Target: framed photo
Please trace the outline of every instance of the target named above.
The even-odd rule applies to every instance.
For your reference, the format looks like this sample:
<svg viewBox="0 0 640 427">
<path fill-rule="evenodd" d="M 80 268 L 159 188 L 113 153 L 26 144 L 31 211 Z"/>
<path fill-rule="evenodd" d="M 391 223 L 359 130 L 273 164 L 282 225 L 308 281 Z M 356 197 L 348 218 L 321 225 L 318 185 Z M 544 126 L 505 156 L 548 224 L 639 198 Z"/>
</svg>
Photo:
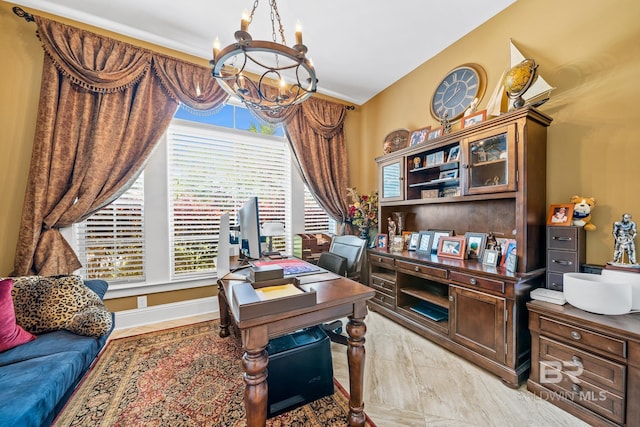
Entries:
<svg viewBox="0 0 640 427">
<path fill-rule="evenodd" d="M 513 252 L 508 254 L 506 258 L 505 267 L 507 271 L 516 273 L 517 267 L 517 256 L 515 252 L 516 251 Z"/>
<path fill-rule="evenodd" d="M 485 249 L 482 260 L 484 265 L 492 266 L 496 266 L 499 258 L 499 252 L 495 250 L 491 249 Z"/>
<path fill-rule="evenodd" d="M 446 237 L 444 236 L 440 238 L 437 253 L 438 256 L 448 257 L 453 258 L 460 259 L 464 259 L 466 254 L 465 250 L 466 238 L 461 236 L 456 236 Z"/>
<path fill-rule="evenodd" d="M 459 160 L 460 149 L 461 148 L 457 145 L 450 149 L 447 158 L 447 162 L 454 162 Z"/>
<path fill-rule="evenodd" d="M 516 242 L 514 241 L 510 241 L 509 243 L 508 241 L 506 248 L 503 248 L 502 257 L 500 263 L 501 267 L 506 265 L 506 261 L 510 253 L 516 253 Z"/>
<path fill-rule="evenodd" d="M 427 141 L 438 138 L 438 137 L 442 136 L 443 132 L 443 128 L 441 125 L 440 127 L 430 130 L 427 135 Z"/>
<path fill-rule="evenodd" d="M 482 260 L 483 255 L 487 240 L 487 233 L 482 233 L 468 232 L 465 233 L 467 258 L 471 259 L 475 259 Z"/>
<path fill-rule="evenodd" d="M 416 232 L 412 232 L 409 240 L 407 250 L 410 251 L 416 251 L 418 247 L 419 240 L 420 234 Z"/>
<path fill-rule="evenodd" d="M 376 240 L 376 245 L 377 249 L 381 249 L 385 250 L 388 249 L 388 235 L 386 234 L 378 234 Z"/>
<path fill-rule="evenodd" d="M 475 124 L 477 124 L 483 122 L 486 118 L 486 109 L 481 111 L 473 114 L 462 118 L 462 121 L 461 128 L 466 128 Z"/>
<path fill-rule="evenodd" d="M 439 175 L 439 179 L 454 179 L 458 178 L 458 169 L 453 169 L 455 170 L 442 171 Z"/>
<path fill-rule="evenodd" d="M 554 226 L 566 226 L 571 225 L 573 213 L 573 204 L 554 204 L 550 206 L 547 221 L 547 225 Z"/>
<path fill-rule="evenodd" d="M 396 252 L 396 253 L 404 251 L 403 250 L 404 244 L 404 240 L 402 236 L 401 235 L 397 235 L 393 237 L 392 241 L 389 242 L 389 250 L 392 252 Z"/>
<path fill-rule="evenodd" d="M 420 231 L 419 235 L 418 244 L 416 249 L 416 253 L 428 255 L 432 254 L 432 245 L 434 234 L 432 231 Z"/>
<path fill-rule="evenodd" d="M 412 231 L 403 231 L 402 234 L 403 245 L 403 249 L 408 249 L 408 245 L 410 238 L 413 233 Z"/>
<path fill-rule="evenodd" d="M 412 131 L 411 135 L 410 136 L 410 146 L 413 146 L 421 143 L 425 141 L 426 141 L 426 137 L 428 132 L 431 128 L 431 126 L 427 127 Z"/>
<path fill-rule="evenodd" d="M 431 153 L 431 154 L 426 155 L 425 160 L 425 166 L 432 166 L 436 164 L 435 157 L 435 153 Z"/>
<path fill-rule="evenodd" d="M 431 251 L 433 253 L 437 253 L 437 252 L 439 245 L 439 241 L 441 237 L 446 237 L 453 236 L 453 230 L 437 230 L 433 229 L 435 230 L 427 230 L 433 233 L 433 239 Z"/>
<path fill-rule="evenodd" d="M 434 154 L 434 160 L 435 164 L 440 164 L 444 163 L 444 151 L 439 151 Z"/>
<path fill-rule="evenodd" d="M 439 197 L 439 190 L 437 189 L 429 189 L 427 190 L 421 190 L 421 198 L 435 198 Z"/>
</svg>

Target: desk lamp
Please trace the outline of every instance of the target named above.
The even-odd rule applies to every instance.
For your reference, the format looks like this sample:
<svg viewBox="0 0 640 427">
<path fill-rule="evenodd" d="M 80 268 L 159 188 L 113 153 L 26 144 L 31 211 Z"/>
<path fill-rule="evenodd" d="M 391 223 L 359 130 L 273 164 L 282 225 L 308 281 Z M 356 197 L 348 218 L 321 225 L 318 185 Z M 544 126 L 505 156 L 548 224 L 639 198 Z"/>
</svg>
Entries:
<svg viewBox="0 0 640 427">
<path fill-rule="evenodd" d="M 265 256 L 273 255 L 277 255 L 280 253 L 277 251 L 273 251 L 273 236 L 280 236 L 285 234 L 284 225 L 279 222 L 264 222 L 262 226 L 261 234 L 268 238 L 268 250 L 262 254 Z"/>
</svg>

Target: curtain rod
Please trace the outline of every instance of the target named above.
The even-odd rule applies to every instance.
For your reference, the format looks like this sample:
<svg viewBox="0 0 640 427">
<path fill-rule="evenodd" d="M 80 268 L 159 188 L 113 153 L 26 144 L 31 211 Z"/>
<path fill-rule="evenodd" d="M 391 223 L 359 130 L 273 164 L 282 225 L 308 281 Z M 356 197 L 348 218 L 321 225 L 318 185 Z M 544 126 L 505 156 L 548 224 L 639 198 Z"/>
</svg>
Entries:
<svg viewBox="0 0 640 427">
<path fill-rule="evenodd" d="M 19 17 L 23 18 L 28 22 L 34 22 L 34 18 L 33 15 L 25 11 L 19 7 L 16 6 L 12 8 L 12 9 L 14 13 L 15 14 Z"/>
</svg>

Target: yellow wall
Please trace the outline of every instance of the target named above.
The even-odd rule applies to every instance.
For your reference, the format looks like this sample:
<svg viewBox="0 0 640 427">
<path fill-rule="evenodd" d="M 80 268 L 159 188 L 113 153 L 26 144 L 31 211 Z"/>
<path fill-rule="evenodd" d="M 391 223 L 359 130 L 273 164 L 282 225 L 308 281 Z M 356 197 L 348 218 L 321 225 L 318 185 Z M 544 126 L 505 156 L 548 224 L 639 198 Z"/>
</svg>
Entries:
<svg viewBox="0 0 640 427">
<path fill-rule="evenodd" d="M 509 39 L 513 40 L 525 56 L 533 58 L 539 65 L 538 70 L 551 85 L 557 87 L 550 101 L 539 108 L 554 119 L 548 131 L 547 184 L 547 203 L 567 203 L 572 195 L 594 196 L 598 203 L 593 212 L 593 222 L 599 228 L 587 235 L 587 263 L 603 264 L 612 258 L 613 249 L 612 224 L 625 212 L 633 213 L 640 224 L 640 200 L 635 172 L 640 158 L 640 144 L 637 127 L 640 123 L 640 111 L 637 106 L 640 96 L 640 41 L 640 3 L 635 0 L 604 2 L 597 0 L 519 0 L 510 7 L 435 57 L 425 63 L 362 106 L 359 134 L 350 136 L 351 184 L 364 190 L 377 187 L 375 157 L 382 155 L 382 142 L 386 134 L 397 128 L 413 129 L 438 124 L 429 111 L 429 103 L 435 86 L 448 71 L 463 63 L 474 62 L 484 66 L 488 79 L 487 92 L 478 109 L 485 109 L 489 96 L 510 60 Z M 391 67 L 401 59 L 389 52 L 381 61 Z M 355 166 L 361 158 L 365 164 Z M 417 40 L 417 44 L 430 42 Z"/>
<path fill-rule="evenodd" d="M 636 193 L 636 179 L 632 172 L 640 158 L 640 147 L 635 128 L 639 115 L 635 105 L 640 97 L 640 84 L 635 80 L 640 74 L 640 2 L 629 0 L 606 2 L 591 0 L 519 0 L 509 8 L 409 74 L 365 104 L 349 112 L 345 126 L 350 167 L 350 183 L 365 193 L 377 187 L 375 157 L 382 155 L 382 142 L 386 134 L 397 128 L 413 129 L 437 124 L 429 112 L 429 101 L 436 84 L 452 68 L 467 62 L 479 63 L 488 72 L 488 94 L 493 90 L 502 72 L 509 64 L 509 41 L 510 37 L 524 54 L 536 60 L 541 73 L 550 84 L 557 87 L 551 100 L 540 108 L 555 120 L 548 130 L 547 203 L 565 203 L 573 193 L 595 197 L 598 201 L 592 219 L 599 229 L 588 234 L 587 262 L 601 264 L 611 259 L 613 243 L 610 233 L 611 225 L 624 211 L 632 212 L 640 222 L 640 199 Z M 20 217 L 28 171 L 40 85 L 42 50 L 35 35 L 35 25 L 18 18 L 11 11 L 12 4 L 0 1 L 0 51 L 3 57 L 0 78 L 0 184 L 3 202 L 0 206 L 0 275 L 7 275 L 12 269 Z M 206 65 L 205 60 L 136 41 L 136 44 Z M 162 303 L 193 297 L 187 292 L 162 296 Z M 389 67 L 403 59 L 389 52 L 380 60 Z M 80 24 L 71 24 L 131 42 L 126 38 Z M 480 102 L 480 110 L 486 106 L 488 95 Z M 407 41 L 428 44 L 428 40 Z M 132 298 L 118 304 L 131 304 Z"/>
</svg>

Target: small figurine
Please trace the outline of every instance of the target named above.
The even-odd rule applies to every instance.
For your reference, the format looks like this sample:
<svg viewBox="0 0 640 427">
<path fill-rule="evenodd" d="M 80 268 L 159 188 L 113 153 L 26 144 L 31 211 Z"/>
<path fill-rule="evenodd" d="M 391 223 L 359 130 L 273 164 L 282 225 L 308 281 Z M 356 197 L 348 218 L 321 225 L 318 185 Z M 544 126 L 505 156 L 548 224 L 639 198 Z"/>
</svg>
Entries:
<svg viewBox="0 0 640 427">
<path fill-rule="evenodd" d="M 633 217 L 628 213 L 624 213 L 620 221 L 616 221 L 613 225 L 612 233 L 615 241 L 614 250 L 614 258 L 612 263 L 616 264 L 631 265 L 636 265 L 635 245 L 634 240 L 637 234 L 637 230 L 636 223 L 630 219 Z M 625 252 L 629 263 L 624 262 Z"/>
<path fill-rule="evenodd" d="M 396 222 L 391 218 L 393 217 L 388 217 L 388 228 L 389 242 L 393 242 L 394 238 L 396 234 L 397 228 Z"/>
<path fill-rule="evenodd" d="M 464 113 L 464 117 L 466 117 L 476 112 L 479 99 L 476 97 L 471 103 L 467 110 Z"/>
<path fill-rule="evenodd" d="M 419 157 L 415 157 L 413 160 L 414 165 L 414 169 L 416 169 L 420 168 L 421 162 L 421 158 Z"/>
<path fill-rule="evenodd" d="M 445 111 L 442 116 L 440 122 L 440 123 L 443 127 L 443 134 L 448 134 L 452 131 L 451 125 L 448 118 L 448 115 Z"/>
</svg>

